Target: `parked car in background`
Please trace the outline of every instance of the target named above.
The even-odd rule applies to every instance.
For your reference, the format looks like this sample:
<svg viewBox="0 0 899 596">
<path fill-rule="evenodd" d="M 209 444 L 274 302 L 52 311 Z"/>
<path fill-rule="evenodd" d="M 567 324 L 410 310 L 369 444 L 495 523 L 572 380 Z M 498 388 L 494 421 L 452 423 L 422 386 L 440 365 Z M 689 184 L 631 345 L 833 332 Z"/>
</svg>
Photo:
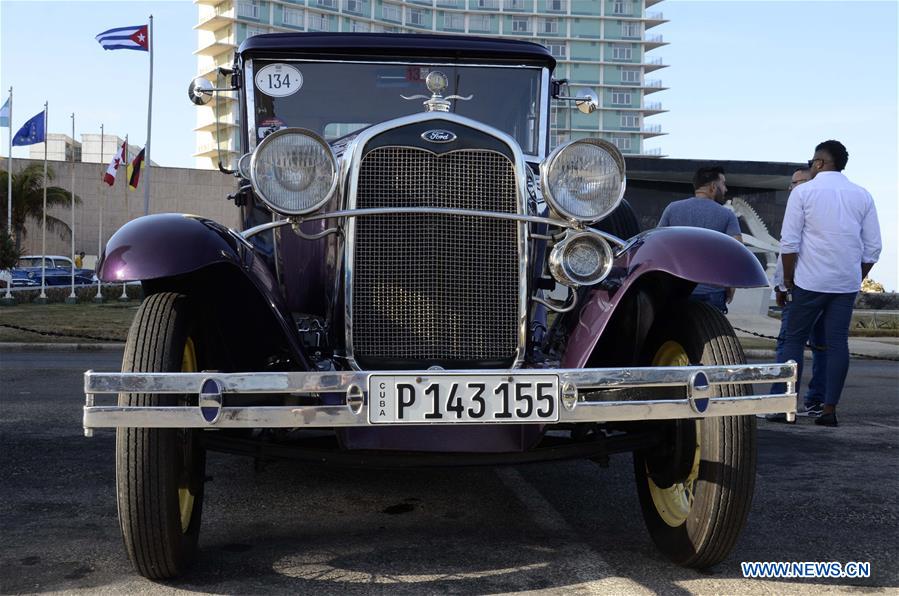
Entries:
<svg viewBox="0 0 899 596">
<path fill-rule="evenodd" d="M 74 268 L 74 281 L 75 285 L 89 284 L 97 282 L 93 269 L 75 268 L 73 261 L 68 257 L 57 255 L 26 255 L 19 258 L 17 265 L 11 271 L 13 278 L 13 287 L 24 286 L 41 286 L 42 269 L 45 280 L 45 286 L 53 286 L 70 285 L 72 281 L 72 274 Z M 26 284 L 24 280 L 29 280 Z"/>
<path fill-rule="evenodd" d="M 650 535 L 660 550 L 682 566 L 707 567 L 726 558 L 748 516 L 754 488 L 756 452 L 755 413 L 795 412 L 795 363 L 747 364 L 731 325 L 716 309 L 687 300 L 697 282 L 735 288 L 768 286 L 758 260 L 735 238 L 700 228 L 661 228 L 638 233 L 624 200 L 625 160 L 613 144 L 594 138 L 578 138 L 551 149 L 551 107 L 593 113 L 600 101 L 593 90 L 570 92 L 552 77 L 556 61 L 547 49 L 534 43 L 464 36 L 316 33 L 254 35 L 241 44 L 223 90 L 200 78 L 188 90 L 195 103 L 207 103 L 217 91 L 238 92 L 242 138 L 234 199 L 241 210 L 242 232 L 191 214 L 158 214 L 132 220 L 112 235 L 97 271 L 102 281 L 140 281 L 146 296 L 130 329 L 121 373 L 85 372 L 84 432 L 116 427 L 116 491 L 124 546 L 137 572 L 151 579 L 169 578 L 185 570 L 198 548 L 208 449 L 361 466 L 508 464 L 577 457 L 603 461 L 612 453 L 632 452 L 639 503 Z M 784 394 L 768 394 L 774 381 L 789 383 Z"/>
</svg>

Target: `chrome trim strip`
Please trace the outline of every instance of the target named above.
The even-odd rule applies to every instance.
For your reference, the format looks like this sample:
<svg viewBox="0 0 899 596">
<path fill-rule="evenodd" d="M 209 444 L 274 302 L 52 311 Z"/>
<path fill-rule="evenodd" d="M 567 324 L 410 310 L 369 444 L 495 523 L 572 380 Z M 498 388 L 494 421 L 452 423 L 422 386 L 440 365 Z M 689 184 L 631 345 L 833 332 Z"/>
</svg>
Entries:
<svg viewBox="0 0 899 596">
<path fill-rule="evenodd" d="M 212 373 L 208 371 L 193 373 L 104 372 L 88 371 L 84 372 L 84 393 L 93 395 L 134 392 L 145 393 L 192 394 L 200 392 L 203 381 L 213 379 L 221 382 L 223 393 L 261 393 L 296 394 L 341 391 L 354 384 L 367 386 L 369 375 L 469 375 L 473 376 L 507 374 L 520 376 L 556 374 L 560 376 L 560 382 L 570 382 L 580 390 L 662 387 L 687 387 L 695 373 L 704 372 L 710 385 L 795 382 L 797 366 L 791 361 L 786 363 L 700 366 L 566 369 L 487 369 L 420 371 L 416 370 L 366 371 Z"/>
<path fill-rule="evenodd" d="M 543 68 L 543 74 L 541 82 L 540 99 L 540 123 L 538 145 L 538 153 L 537 159 L 542 162 L 549 150 L 549 123 L 551 116 L 549 108 L 550 102 L 549 96 L 550 92 L 550 73 L 548 68 Z"/>
<path fill-rule="evenodd" d="M 245 70 L 243 79 L 246 101 L 246 122 L 248 137 L 247 148 L 246 153 L 254 153 L 257 144 L 255 122 L 255 103 L 254 72 L 253 59 L 245 60 Z"/>
<path fill-rule="evenodd" d="M 707 376 L 711 390 L 717 385 L 786 382 L 789 390 L 783 394 L 764 393 L 734 397 L 710 397 L 705 411 L 699 412 L 689 398 L 624 401 L 586 401 L 582 392 L 574 402 L 560 409 L 560 423 L 699 418 L 784 412 L 795 413 L 796 396 L 795 385 L 797 366 L 791 363 L 706 366 L 587 369 L 558 369 L 435 371 L 228 373 L 101 373 L 87 371 L 84 376 L 85 403 L 82 422 L 89 436 L 92 428 L 124 427 L 171 428 L 201 428 L 210 426 L 197 406 L 155 407 L 95 406 L 95 395 L 134 392 L 199 394 L 205 381 L 214 380 L 221 389 L 224 405 L 228 394 L 253 393 L 296 394 L 332 391 L 357 396 L 347 404 L 330 406 L 288 406 L 222 407 L 215 428 L 327 427 L 370 426 L 365 409 L 358 407 L 358 390 L 368 387 L 368 378 L 374 374 L 414 374 L 432 376 L 464 374 L 474 376 L 509 374 L 518 377 L 558 375 L 560 384 L 575 393 L 588 389 L 614 389 L 660 387 L 686 389 L 699 372 Z"/>
<path fill-rule="evenodd" d="M 489 134 L 506 144 L 515 158 L 513 163 L 519 200 L 518 209 L 520 215 L 528 214 L 527 166 L 517 142 L 509 135 L 475 120 L 449 113 L 426 112 L 403 117 L 364 129 L 348 146 L 344 154 L 344 163 L 348 163 L 346 184 L 348 188 L 345 198 L 345 205 L 348 218 L 343 261 L 345 265 L 344 277 L 345 347 L 345 356 L 350 366 L 356 370 L 360 368 L 354 357 L 352 338 L 352 298 L 356 217 L 348 217 L 361 210 L 355 210 L 362 153 L 367 143 L 374 137 L 387 131 L 409 125 L 436 120 L 445 120 Z M 528 227 L 523 221 L 518 224 L 519 282 L 519 329 L 518 348 L 512 368 L 518 368 L 524 360 L 526 350 L 528 301 L 527 284 L 529 267 L 528 244 Z"/>
<path fill-rule="evenodd" d="M 497 219 L 505 219 L 531 223 L 544 223 L 553 226 L 571 229 L 581 229 L 582 225 L 569 221 L 547 217 L 502 213 L 489 211 L 443 208 L 411 207 L 409 208 L 378 208 L 342 210 L 318 213 L 313 215 L 279 220 L 262 224 L 246 230 L 240 233 L 245 239 L 272 228 L 295 223 L 300 224 L 304 222 L 326 219 L 339 218 L 350 218 L 374 215 L 395 214 L 439 214 L 482 217 Z M 589 231 L 619 246 L 626 246 L 628 242 L 608 233 L 590 228 Z M 548 239 L 546 235 L 539 238 Z"/>
</svg>

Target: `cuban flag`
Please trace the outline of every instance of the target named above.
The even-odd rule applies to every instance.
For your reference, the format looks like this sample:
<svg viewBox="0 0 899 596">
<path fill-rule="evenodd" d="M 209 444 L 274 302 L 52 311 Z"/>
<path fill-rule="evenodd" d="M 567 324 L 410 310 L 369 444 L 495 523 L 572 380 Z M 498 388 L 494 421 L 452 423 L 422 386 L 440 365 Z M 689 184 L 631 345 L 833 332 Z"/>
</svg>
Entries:
<svg viewBox="0 0 899 596">
<path fill-rule="evenodd" d="M 124 49 L 142 51 L 149 51 L 149 44 L 148 25 L 135 26 L 114 28 L 103 32 L 96 36 L 96 40 L 100 43 L 104 50 L 113 50 Z"/>
<path fill-rule="evenodd" d="M 25 146 L 34 144 L 44 142 L 45 138 L 45 121 L 44 123 L 45 114 L 43 110 L 26 122 L 13 137 L 12 142 L 12 146 Z"/>
</svg>

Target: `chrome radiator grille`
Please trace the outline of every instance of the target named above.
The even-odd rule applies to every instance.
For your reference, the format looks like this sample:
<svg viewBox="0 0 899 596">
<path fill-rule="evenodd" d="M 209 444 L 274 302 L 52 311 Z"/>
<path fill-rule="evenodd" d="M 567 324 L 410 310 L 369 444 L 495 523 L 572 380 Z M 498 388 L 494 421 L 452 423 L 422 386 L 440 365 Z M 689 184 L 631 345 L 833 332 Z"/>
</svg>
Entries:
<svg viewBox="0 0 899 596">
<path fill-rule="evenodd" d="M 513 359 L 518 348 L 519 270 L 517 222 L 466 216 L 400 214 L 357 218 L 356 222 L 352 290 L 352 349 L 357 360 L 386 359 L 401 362 L 493 362 Z M 371 150 L 361 161 L 356 204 L 358 208 L 399 207 L 442 207 L 517 213 L 517 199 L 514 168 L 508 157 L 489 151 L 463 150 L 440 155 L 410 147 L 384 147 Z"/>
</svg>

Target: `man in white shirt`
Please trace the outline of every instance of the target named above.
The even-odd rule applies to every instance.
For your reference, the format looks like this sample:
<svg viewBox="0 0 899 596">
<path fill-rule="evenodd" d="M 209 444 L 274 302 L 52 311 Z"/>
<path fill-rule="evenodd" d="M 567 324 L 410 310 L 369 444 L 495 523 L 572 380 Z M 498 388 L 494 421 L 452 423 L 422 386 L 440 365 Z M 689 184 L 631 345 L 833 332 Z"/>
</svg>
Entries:
<svg viewBox="0 0 899 596">
<path fill-rule="evenodd" d="M 791 297 L 790 314 L 785 324 L 783 353 L 779 355 L 779 361 L 794 360 L 799 363 L 799 377 L 801 381 L 804 344 L 819 316 L 823 318 L 827 364 L 823 413 L 814 422 L 820 426 L 838 426 L 835 412 L 849 367 L 848 334 L 854 301 L 863 279 L 878 260 L 881 249 L 880 232 L 876 209 L 871 195 L 863 188 L 852 183 L 841 173 L 848 161 L 848 151 L 839 141 L 829 140 L 819 144 L 809 164 L 812 180 L 796 188 L 789 197 L 781 232 L 781 246 L 783 269 L 783 284 Z"/>
<path fill-rule="evenodd" d="M 797 412 L 815 418 L 822 413 L 825 396 L 826 359 L 823 318 L 819 317 L 813 327 L 809 340 L 812 353 L 812 373 L 804 399 L 797 398 Z M 781 257 L 778 253 L 776 267 L 772 281 L 776 302 L 781 309 L 781 327 L 776 344 L 776 354 L 780 357 L 783 351 L 786 325 L 789 315 L 790 302 L 787 302 L 787 292 L 783 285 L 783 269 Z M 809 167 L 800 167 L 793 173 L 788 190 L 792 192 L 798 186 L 813 179 Z M 767 421 L 795 424 L 796 420 L 789 421 L 784 413 L 765 415 Z M 786 389 L 786 384 L 777 384 L 772 392 L 783 393 Z"/>
</svg>

